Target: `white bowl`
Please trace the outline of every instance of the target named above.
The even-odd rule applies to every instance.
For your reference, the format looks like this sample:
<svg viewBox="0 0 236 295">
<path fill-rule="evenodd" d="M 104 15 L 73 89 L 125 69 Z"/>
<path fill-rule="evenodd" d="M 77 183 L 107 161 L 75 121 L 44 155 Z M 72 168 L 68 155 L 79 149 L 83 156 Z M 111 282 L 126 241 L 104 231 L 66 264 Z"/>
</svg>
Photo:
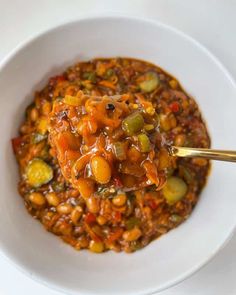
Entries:
<svg viewBox="0 0 236 295">
<path fill-rule="evenodd" d="M 16 163 L 11 148 L 10 139 L 15 136 L 25 108 L 32 100 L 34 91 L 41 88 L 50 76 L 61 72 L 69 65 L 79 60 L 85 60 L 97 57 L 112 57 L 121 56 L 139 58 L 157 64 L 178 78 L 186 89 L 198 102 L 208 125 L 214 147 L 236 149 L 236 140 L 235 133 L 236 87 L 230 76 L 217 59 L 197 42 L 174 29 L 156 22 L 128 17 L 112 16 L 87 18 L 63 25 L 47 32 L 15 50 L 2 64 L 0 70 L 0 134 L 1 142 L 0 146 L 1 172 L 0 183 L 1 190 L 0 205 L 0 248 L 10 259 L 31 277 L 68 294 L 147 294 L 167 288 L 186 278 L 206 263 L 221 248 L 232 233 L 236 222 L 236 192 L 235 179 L 236 165 L 220 162 L 214 163 L 207 185 L 195 210 L 185 223 L 152 243 L 142 250 L 132 254 L 117 253 L 110 252 L 98 255 L 86 251 L 76 252 L 72 247 L 68 246 L 55 236 L 46 232 L 44 228 L 27 213 L 22 200 L 17 193 L 18 176 Z"/>
</svg>

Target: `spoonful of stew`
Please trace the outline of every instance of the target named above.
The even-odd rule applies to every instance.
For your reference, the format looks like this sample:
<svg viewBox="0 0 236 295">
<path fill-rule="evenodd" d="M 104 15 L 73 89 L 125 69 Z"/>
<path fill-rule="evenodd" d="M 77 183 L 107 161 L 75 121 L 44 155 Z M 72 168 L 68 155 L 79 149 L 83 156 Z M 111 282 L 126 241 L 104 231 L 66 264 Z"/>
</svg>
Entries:
<svg viewBox="0 0 236 295">
<path fill-rule="evenodd" d="M 231 161 L 236 161 L 236 152 L 216 151 L 205 149 L 180 147 L 183 143 L 181 137 L 175 140 L 175 147 L 171 139 L 165 137 L 165 130 L 172 122 L 163 115 L 158 113 L 158 109 L 153 107 L 152 103 L 146 100 L 137 94 L 128 94 L 102 97 L 85 95 L 81 90 L 75 96 L 67 95 L 63 98 L 55 101 L 49 119 L 49 137 L 50 143 L 57 158 L 63 175 L 78 190 L 85 199 L 97 191 L 105 197 L 116 191 L 130 191 L 154 185 L 158 191 L 164 187 L 163 193 L 170 196 L 174 194 L 181 196 L 186 193 L 187 188 L 185 183 L 180 178 L 174 177 L 168 177 L 176 166 L 177 157 L 195 157 L 204 164 L 204 158 Z M 169 182 L 166 186 L 167 177 Z"/>
</svg>

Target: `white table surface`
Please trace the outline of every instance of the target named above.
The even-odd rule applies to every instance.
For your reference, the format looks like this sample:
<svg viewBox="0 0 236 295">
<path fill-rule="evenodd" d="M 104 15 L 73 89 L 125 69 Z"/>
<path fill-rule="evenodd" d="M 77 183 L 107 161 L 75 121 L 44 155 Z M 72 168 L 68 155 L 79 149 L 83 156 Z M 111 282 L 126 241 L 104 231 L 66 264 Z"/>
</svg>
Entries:
<svg viewBox="0 0 236 295">
<path fill-rule="evenodd" d="M 83 14 L 109 12 L 116 12 L 153 18 L 182 30 L 199 41 L 209 49 L 219 58 L 232 74 L 236 80 L 236 0 L 116 0 L 72 0 L 68 1 L 64 0 L 0 0 L 0 60 L 6 56 L 16 45 L 23 42 L 33 35 L 43 31 L 61 22 L 76 18 Z M 233 238 L 223 250 L 206 266 L 190 278 L 186 280 L 178 285 L 160 293 L 162 295 L 222 295 L 231 295 L 236 294 L 236 233 Z M 8 261 L 0 254 L 0 295 L 58 295 L 62 294 L 36 283 L 20 272 Z"/>
</svg>

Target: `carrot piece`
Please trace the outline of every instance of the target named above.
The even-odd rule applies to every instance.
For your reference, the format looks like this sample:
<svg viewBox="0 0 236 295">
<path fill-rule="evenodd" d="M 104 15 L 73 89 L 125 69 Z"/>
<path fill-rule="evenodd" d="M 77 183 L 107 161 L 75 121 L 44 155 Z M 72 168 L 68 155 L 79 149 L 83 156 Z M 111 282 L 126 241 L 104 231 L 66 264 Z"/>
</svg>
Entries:
<svg viewBox="0 0 236 295">
<path fill-rule="evenodd" d="M 116 86 L 111 82 L 106 80 L 103 80 L 98 83 L 101 87 L 102 86 L 115 90 L 116 90 Z"/>
<path fill-rule="evenodd" d="M 95 241 L 96 242 L 101 242 L 101 238 L 97 235 L 96 234 L 89 225 L 88 223 L 85 223 L 84 226 L 91 239 Z M 96 221 L 96 218 L 95 219 Z"/>
<path fill-rule="evenodd" d="M 117 228 L 114 232 L 110 233 L 106 241 L 109 245 L 110 244 L 114 242 L 119 239 L 122 235 L 124 231 L 122 228 Z"/>
<path fill-rule="evenodd" d="M 75 150 L 79 148 L 79 146 L 77 142 L 77 138 L 71 133 L 69 132 L 65 132 L 63 133 L 58 135 L 56 142 L 58 149 L 60 152 L 65 153 L 68 149 Z"/>
<path fill-rule="evenodd" d="M 146 175 L 149 180 L 157 186 L 159 185 L 159 180 L 157 172 L 157 168 L 156 168 L 155 164 L 152 163 L 148 161 L 145 161 L 143 165 L 143 166 L 146 171 Z"/>
</svg>

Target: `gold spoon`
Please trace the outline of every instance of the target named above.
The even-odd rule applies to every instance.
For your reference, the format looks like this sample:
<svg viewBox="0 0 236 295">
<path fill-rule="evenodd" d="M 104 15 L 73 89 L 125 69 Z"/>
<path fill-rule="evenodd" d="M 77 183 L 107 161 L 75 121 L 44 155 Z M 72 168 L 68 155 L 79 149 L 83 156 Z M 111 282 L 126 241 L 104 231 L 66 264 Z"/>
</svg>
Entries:
<svg viewBox="0 0 236 295">
<path fill-rule="evenodd" d="M 204 158 L 214 160 L 226 161 L 231 162 L 236 162 L 236 151 L 224 150 L 218 150 L 202 148 L 197 148 L 181 147 L 171 146 L 168 148 L 171 156 L 186 157 L 191 157 L 189 158 L 195 157 Z"/>
</svg>

